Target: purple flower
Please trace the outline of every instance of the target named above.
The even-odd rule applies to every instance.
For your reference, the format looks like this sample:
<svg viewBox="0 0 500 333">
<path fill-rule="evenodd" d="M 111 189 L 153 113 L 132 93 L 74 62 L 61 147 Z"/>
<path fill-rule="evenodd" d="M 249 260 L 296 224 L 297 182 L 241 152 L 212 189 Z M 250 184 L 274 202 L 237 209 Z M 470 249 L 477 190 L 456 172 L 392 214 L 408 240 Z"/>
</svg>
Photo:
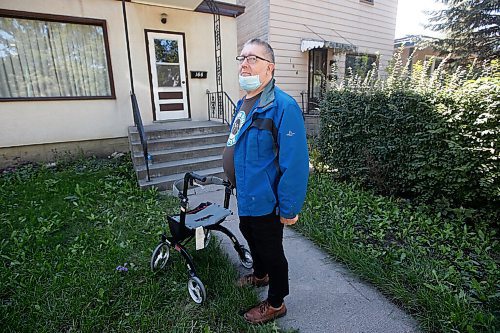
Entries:
<svg viewBox="0 0 500 333">
<path fill-rule="evenodd" d="M 123 266 L 117 266 L 116 269 L 118 271 L 127 272 L 128 270 L 128 268 Z"/>
</svg>

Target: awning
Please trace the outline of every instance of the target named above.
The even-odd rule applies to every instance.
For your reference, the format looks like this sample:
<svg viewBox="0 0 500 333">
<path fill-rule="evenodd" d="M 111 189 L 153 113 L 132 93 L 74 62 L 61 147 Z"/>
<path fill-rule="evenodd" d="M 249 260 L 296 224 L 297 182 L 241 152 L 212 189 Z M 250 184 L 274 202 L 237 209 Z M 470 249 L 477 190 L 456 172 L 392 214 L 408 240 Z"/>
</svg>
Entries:
<svg viewBox="0 0 500 333">
<path fill-rule="evenodd" d="M 357 48 L 355 45 L 335 42 L 331 41 L 320 40 L 306 39 L 301 40 L 301 51 L 303 52 L 318 48 L 334 49 L 343 52 L 357 52 Z"/>
<path fill-rule="evenodd" d="M 210 8 L 205 0 L 125 0 L 126 2 L 130 2 L 143 4 L 170 8 L 181 9 L 198 12 L 211 14 Z M 245 9 L 244 6 L 228 3 L 221 1 L 214 1 L 215 6 L 219 9 L 219 14 L 223 16 L 236 17 L 244 13 Z"/>
<path fill-rule="evenodd" d="M 203 0 L 126 0 L 132 2 L 163 7 L 178 8 L 176 9 L 194 10 L 198 7 Z"/>
</svg>

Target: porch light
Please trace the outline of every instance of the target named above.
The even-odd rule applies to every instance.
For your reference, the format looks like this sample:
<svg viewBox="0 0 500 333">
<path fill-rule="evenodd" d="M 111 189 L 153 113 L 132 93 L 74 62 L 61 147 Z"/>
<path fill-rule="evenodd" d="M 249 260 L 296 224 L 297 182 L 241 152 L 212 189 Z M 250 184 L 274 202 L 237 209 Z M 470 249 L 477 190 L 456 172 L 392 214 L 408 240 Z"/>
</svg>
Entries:
<svg viewBox="0 0 500 333">
<path fill-rule="evenodd" d="M 162 13 L 161 16 L 161 22 L 162 24 L 166 24 L 167 22 L 167 15 L 166 13 Z"/>
</svg>

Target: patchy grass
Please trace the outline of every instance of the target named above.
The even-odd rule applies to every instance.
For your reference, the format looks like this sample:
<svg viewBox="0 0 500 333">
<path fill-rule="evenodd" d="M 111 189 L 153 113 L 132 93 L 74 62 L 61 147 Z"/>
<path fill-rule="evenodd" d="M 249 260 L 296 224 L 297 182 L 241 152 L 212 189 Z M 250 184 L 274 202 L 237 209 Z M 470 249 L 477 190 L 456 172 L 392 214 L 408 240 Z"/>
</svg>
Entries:
<svg viewBox="0 0 500 333">
<path fill-rule="evenodd" d="M 208 302 L 200 307 L 191 301 L 186 289 L 187 277 L 186 268 L 181 257 L 174 252 L 166 269 L 154 275 L 149 268 L 150 255 L 165 227 L 165 215 L 177 210 L 177 199 L 159 196 L 155 191 L 139 191 L 128 158 L 108 160 L 80 160 L 51 168 L 40 166 L 27 165 L 0 175 L 0 320 L 3 332 L 68 332 L 73 331 L 96 332 L 275 332 L 279 329 L 273 324 L 255 327 L 247 325 L 237 312 L 251 306 L 259 300 L 252 290 L 236 288 L 233 283 L 237 276 L 236 271 L 221 252 L 216 241 L 203 251 L 190 251 L 197 265 L 199 275 L 207 288 Z M 127 266 L 128 272 L 117 271 L 117 266 Z"/>
<path fill-rule="evenodd" d="M 301 222 L 296 225 L 296 229 L 324 248 L 335 258 L 346 264 L 349 268 L 373 283 L 396 302 L 402 305 L 419 320 L 423 328 L 430 332 L 495 332 L 499 330 L 500 300 L 499 242 L 497 233 L 485 223 L 476 222 L 474 227 L 468 226 L 458 214 L 453 218 L 431 213 L 426 207 L 412 207 L 406 202 L 375 195 L 356 186 L 337 182 L 327 175 L 317 174 L 311 177 L 306 204 L 301 215 Z"/>
</svg>

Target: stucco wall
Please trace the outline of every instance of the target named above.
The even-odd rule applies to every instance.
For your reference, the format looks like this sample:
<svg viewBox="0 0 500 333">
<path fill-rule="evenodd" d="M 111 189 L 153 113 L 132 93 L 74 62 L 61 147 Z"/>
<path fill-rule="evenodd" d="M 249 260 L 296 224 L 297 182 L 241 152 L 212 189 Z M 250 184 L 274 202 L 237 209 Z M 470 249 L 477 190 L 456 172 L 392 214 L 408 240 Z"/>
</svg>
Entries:
<svg viewBox="0 0 500 333">
<path fill-rule="evenodd" d="M 0 147 L 7 147 L 37 144 L 123 137 L 127 135 L 127 127 L 133 123 L 129 94 L 130 86 L 121 2 L 113 0 L 1 0 L 0 8 L 4 9 L 99 19 L 106 20 L 116 95 L 116 100 L 0 102 Z M 144 29 L 185 33 L 189 93 L 190 97 L 191 114 L 192 120 L 206 120 L 208 116 L 205 89 L 216 90 L 213 25 L 213 15 L 148 5 L 127 3 L 127 10 L 134 76 L 135 88 L 144 124 L 152 123 L 153 118 Z M 237 54 L 236 19 L 221 16 L 224 90 L 235 100 L 238 95 L 237 66 L 234 59 Z M 202 70 L 208 72 L 208 79 L 193 80 L 189 78 L 189 70 Z M 160 13 L 168 14 L 168 24 L 161 24 Z"/>
</svg>

